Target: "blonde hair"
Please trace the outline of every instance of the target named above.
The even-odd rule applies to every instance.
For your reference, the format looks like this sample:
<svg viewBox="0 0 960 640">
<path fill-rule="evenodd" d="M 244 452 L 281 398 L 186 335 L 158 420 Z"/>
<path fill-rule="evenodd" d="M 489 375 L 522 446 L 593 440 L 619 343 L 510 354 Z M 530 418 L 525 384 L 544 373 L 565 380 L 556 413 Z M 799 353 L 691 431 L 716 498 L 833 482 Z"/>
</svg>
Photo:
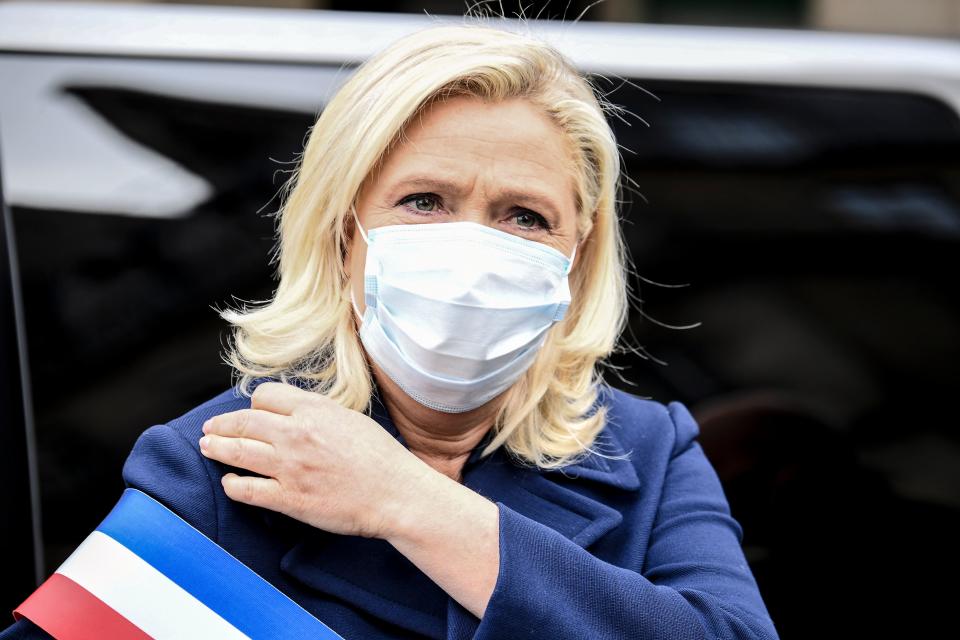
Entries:
<svg viewBox="0 0 960 640">
<path fill-rule="evenodd" d="M 350 211 L 364 183 L 400 138 L 406 125 L 435 101 L 448 96 L 470 95 L 489 101 L 521 97 L 540 107 L 554 121 L 574 152 L 579 236 L 578 261 L 570 277 L 572 301 L 566 317 L 552 328 L 534 363 L 507 392 L 495 420 L 493 437 L 481 453 L 486 456 L 502 445 L 523 462 L 547 469 L 570 465 L 588 452 L 603 455 L 591 447 L 606 422 L 606 410 L 596 402 L 602 377 L 597 365 L 613 351 L 627 318 L 626 257 L 616 212 L 620 185 L 620 157 L 616 141 L 594 89 L 567 58 L 550 45 L 533 36 L 466 21 L 462 24 L 431 26 L 401 38 L 360 66 L 324 109 L 312 129 L 277 216 L 279 240 L 271 264 L 279 258 L 279 285 L 271 299 L 258 308 L 220 311 L 221 317 L 235 327 L 223 359 L 235 369 L 236 384 L 247 396 L 253 379 L 266 376 L 303 385 L 357 411 L 368 411 L 374 383 L 353 320 L 344 258 L 349 241 Z"/>
</svg>

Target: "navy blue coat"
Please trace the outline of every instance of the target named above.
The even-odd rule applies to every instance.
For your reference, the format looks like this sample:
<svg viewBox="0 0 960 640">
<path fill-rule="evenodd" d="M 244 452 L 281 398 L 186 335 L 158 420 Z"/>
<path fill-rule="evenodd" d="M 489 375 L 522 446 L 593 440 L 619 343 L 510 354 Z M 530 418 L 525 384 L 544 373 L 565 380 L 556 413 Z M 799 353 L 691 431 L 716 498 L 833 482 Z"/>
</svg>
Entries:
<svg viewBox="0 0 960 640">
<path fill-rule="evenodd" d="M 446 640 L 542 639 L 569 640 L 736 638 L 774 639 L 778 637 L 741 549 L 742 529 L 732 515 L 716 474 L 696 439 L 699 428 L 683 403 L 662 404 L 604 386 L 600 401 L 608 407 L 609 419 L 595 447 L 606 454 L 630 453 L 628 460 L 610 460 L 594 456 L 562 470 L 543 471 L 517 464 L 502 448 L 484 460 L 478 456 L 487 439 L 476 447 L 463 468 L 463 483 L 498 505 L 500 526 L 500 566 L 496 584 L 482 621 L 463 608 L 385 540 L 339 535 L 316 529 L 277 513 L 232 501 L 224 494 L 219 478 L 228 470 L 245 473 L 204 457 L 197 448 L 203 422 L 211 416 L 250 407 L 250 400 L 229 389 L 167 424 L 152 426 L 140 436 L 122 470 L 125 483 L 158 499 L 348 640 L 431 638 Z M 0 634 L 0 640 L 50 637 L 23 619 Z M 371 416 L 403 443 L 383 405 L 374 397 Z"/>
</svg>

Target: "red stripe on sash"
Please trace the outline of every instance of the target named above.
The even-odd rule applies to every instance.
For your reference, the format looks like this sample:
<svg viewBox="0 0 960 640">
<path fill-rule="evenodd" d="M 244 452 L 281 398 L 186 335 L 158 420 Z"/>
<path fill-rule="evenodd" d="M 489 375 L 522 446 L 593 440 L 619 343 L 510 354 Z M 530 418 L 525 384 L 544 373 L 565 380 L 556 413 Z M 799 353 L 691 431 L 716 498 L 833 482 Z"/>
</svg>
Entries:
<svg viewBox="0 0 960 640">
<path fill-rule="evenodd" d="M 25 617 L 58 640 L 102 640 L 106 638 L 118 640 L 152 640 L 150 636 L 74 581 L 59 573 L 54 573 L 29 596 L 13 613 L 15 620 Z"/>
</svg>

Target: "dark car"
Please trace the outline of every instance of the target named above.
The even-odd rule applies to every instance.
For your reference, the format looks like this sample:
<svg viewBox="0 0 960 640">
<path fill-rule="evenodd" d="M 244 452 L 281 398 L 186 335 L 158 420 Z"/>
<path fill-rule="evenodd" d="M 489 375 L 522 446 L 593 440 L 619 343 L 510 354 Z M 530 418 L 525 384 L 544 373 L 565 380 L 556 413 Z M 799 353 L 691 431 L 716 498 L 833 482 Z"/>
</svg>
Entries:
<svg viewBox="0 0 960 640">
<path fill-rule="evenodd" d="M 960 533 L 960 434 L 952 402 L 960 391 L 960 298 L 955 278 L 960 235 L 960 44 L 945 40 L 771 29 L 506 21 L 554 42 L 586 73 L 609 104 L 625 167 L 623 225 L 636 270 L 630 276 L 635 305 L 623 348 L 606 369 L 609 382 L 642 396 L 687 402 L 701 426 L 700 440 L 723 483 L 761 592 L 782 638 L 920 636 L 947 623 Z M 138 434 L 153 424 L 164 423 L 229 386 L 231 372 L 219 356 L 228 331 L 215 309 L 270 297 L 276 283 L 270 260 L 279 195 L 318 113 L 356 65 L 403 33 L 454 17 L 213 7 L 0 3 L 0 151 L 5 218 L 0 266 L 0 360 L 3 534 L 10 542 L 0 592 L 8 613 L 63 561 L 108 512 L 123 490 L 120 468 Z"/>
</svg>

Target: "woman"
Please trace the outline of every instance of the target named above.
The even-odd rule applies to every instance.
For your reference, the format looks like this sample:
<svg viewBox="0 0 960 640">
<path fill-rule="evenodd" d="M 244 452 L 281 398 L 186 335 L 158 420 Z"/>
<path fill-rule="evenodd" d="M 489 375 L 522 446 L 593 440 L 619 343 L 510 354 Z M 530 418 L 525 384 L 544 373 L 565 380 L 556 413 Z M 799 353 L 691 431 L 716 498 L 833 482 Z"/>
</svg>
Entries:
<svg viewBox="0 0 960 640">
<path fill-rule="evenodd" d="M 717 477 L 696 440 L 698 427 L 684 405 L 643 400 L 603 385 L 596 367 L 611 352 L 626 319 L 625 262 L 615 210 L 620 167 L 616 143 L 594 91 L 563 56 L 537 39 L 480 25 L 436 26 L 405 37 L 361 66 L 328 105 L 313 129 L 279 219 L 279 286 L 272 300 L 257 308 L 221 313 L 236 328 L 227 359 L 240 376 L 237 385 L 179 418 L 144 431 L 123 468 L 124 482 L 158 499 L 345 638 L 776 638 L 775 631 L 740 547 L 742 529 L 732 517 Z M 23 620 L 1 637 L 47 637 Z"/>
</svg>

